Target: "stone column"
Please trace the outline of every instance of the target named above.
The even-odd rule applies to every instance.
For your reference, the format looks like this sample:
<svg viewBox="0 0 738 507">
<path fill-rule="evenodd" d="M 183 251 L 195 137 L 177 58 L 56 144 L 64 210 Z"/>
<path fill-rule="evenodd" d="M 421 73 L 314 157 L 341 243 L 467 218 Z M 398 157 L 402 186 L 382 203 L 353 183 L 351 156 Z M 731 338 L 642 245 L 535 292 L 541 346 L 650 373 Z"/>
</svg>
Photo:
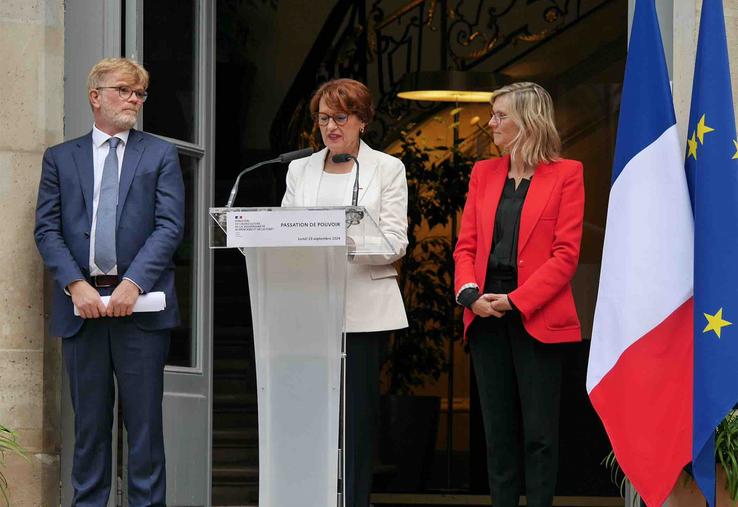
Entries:
<svg viewBox="0 0 738 507">
<path fill-rule="evenodd" d="M 61 141 L 63 137 L 63 113 L 64 13 L 63 0 L 3 0 L 0 4 L 0 102 L 0 265 L 0 423 L 16 431 L 20 441 L 29 451 L 29 462 L 7 453 L 3 472 L 7 478 L 13 507 L 55 506 L 59 504 L 59 457 L 60 443 L 59 420 L 61 380 L 60 342 L 45 335 L 44 270 L 33 240 L 34 212 L 42 155 L 46 147 Z"/>
<path fill-rule="evenodd" d="M 673 45 L 674 51 L 673 72 L 673 91 L 675 107 L 682 145 L 686 144 L 687 126 L 691 101 L 692 83 L 693 76 L 702 0 L 680 0 L 674 2 L 674 34 Z M 723 0 L 728 50 L 730 57 L 731 74 L 734 106 L 738 106 L 738 0 Z"/>
</svg>

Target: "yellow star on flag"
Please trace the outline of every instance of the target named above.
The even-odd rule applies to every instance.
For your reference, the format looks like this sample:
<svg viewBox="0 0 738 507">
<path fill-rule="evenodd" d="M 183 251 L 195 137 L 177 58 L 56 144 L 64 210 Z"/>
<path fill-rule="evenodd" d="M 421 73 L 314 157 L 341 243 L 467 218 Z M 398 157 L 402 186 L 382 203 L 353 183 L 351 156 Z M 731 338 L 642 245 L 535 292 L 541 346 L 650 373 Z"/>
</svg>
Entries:
<svg viewBox="0 0 738 507">
<path fill-rule="evenodd" d="M 714 129 L 709 127 L 705 123 L 705 114 L 703 114 L 697 125 L 697 136 L 700 142 L 700 144 L 704 144 L 704 134 L 714 131 Z"/>
<path fill-rule="evenodd" d="M 694 131 L 692 135 L 687 141 L 688 145 L 688 155 L 687 157 L 688 159 L 691 155 L 696 161 L 697 157 L 697 147 L 698 145 L 696 139 L 696 134 Z"/>
<path fill-rule="evenodd" d="M 738 140 L 733 140 L 734 145 L 736 149 L 736 153 L 734 154 L 732 158 L 733 160 L 738 159 Z"/>
<path fill-rule="evenodd" d="M 706 327 L 704 328 L 703 333 L 706 333 L 710 331 L 714 331 L 716 335 L 720 338 L 722 328 L 733 324 L 727 321 L 722 318 L 723 309 L 721 307 L 714 316 L 704 312 L 705 319 L 706 317 L 708 323 Z"/>
</svg>

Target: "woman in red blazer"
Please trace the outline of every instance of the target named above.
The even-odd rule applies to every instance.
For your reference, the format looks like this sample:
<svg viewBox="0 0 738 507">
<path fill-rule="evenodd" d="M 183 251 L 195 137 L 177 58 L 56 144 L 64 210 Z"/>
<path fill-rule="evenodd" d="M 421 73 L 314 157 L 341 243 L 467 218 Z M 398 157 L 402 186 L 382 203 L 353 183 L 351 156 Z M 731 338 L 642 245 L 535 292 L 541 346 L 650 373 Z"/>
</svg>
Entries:
<svg viewBox="0 0 738 507">
<path fill-rule="evenodd" d="M 559 158 L 561 140 L 555 128 L 551 96 L 535 83 L 516 83 L 497 90 L 492 99 L 491 127 L 495 143 L 507 153 L 504 157 L 478 162 L 473 168 L 458 241 L 454 252 L 456 299 L 465 306 L 464 317 L 465 338 L 469 344 L 479 392 L 486 435 L 489 483 L 494 505 L 500 507 L 517 507 L 520 493 L 526 492 L 528 507 L 547 507 L 552 505 L 556 482 L 558 458 L 558 423 L 562 363 L 558 343 L 580 341 L 580 327 L 570 285 L 578 263 L 584 211 L 584 189 L 581 162 Z"/>
</svg>

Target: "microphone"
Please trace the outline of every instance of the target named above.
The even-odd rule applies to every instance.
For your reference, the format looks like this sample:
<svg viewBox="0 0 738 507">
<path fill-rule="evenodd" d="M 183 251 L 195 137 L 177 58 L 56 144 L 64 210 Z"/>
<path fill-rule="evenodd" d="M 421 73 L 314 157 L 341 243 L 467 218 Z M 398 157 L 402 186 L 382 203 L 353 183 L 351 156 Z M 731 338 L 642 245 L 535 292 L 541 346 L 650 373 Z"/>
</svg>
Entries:
<svg viewBox="0 0 738 507">
<path fill-rule="evenodd" d="M 281 163 L 288 163 L 292 161 L 297 159 L 306 157 L 310 155 L 314 152 L 313 148 L 306 148 L 302 149 L 284 153 L 278 156 L 276 160 Z"/>
<path fill-rule="evenodd" d="M 352 159 L 355 160 L 355 159 L 352 155 L 346 153 L 334 155 L 331 160 L 335 163 L 343 163 L 347 162 Z"/>
<path fill-rule="evenodd" d="M 239 173 L 235 181 L 226 204 L 225 207 L 232 207 L 233 204 L 236 198 L 241 177 L 245 174 L 261 166 L 276 163 L 288 163 L 294 160 L 308 156 L 312 154 L 314 150 L 311 148 L 302 149 L 284 153 L 273 159 L 261 162 L 246 168 Z"/>
<path fill-rule="evenodd" d="M 356 172 L 352 196 L 352 207 L 356 207 L 358 202 L 359 180 L 359 162 L 356 157 L 352 155 L 347 153 L 333 155 L 331 160 L 335 163 L 344 163 L 353 160 L 356 165 Z"/>
</svg>

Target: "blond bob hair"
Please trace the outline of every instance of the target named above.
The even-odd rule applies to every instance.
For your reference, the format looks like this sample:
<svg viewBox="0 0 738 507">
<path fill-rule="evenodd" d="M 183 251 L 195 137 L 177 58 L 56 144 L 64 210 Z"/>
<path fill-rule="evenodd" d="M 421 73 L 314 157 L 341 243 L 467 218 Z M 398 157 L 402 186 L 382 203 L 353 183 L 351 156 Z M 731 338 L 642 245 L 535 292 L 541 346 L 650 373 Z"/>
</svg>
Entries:
<svg viewBox="0 0 738 507">
<path fill-rule="evenodd" d="M 509 117 L 519 128 L 519 132 L 513 140 L 509 149 L 512 158 L 521 161 L 526 167 L 533 168 L 543 162 L 549 163 L 559 159 L 561 150 L 561 140 L 555 125 L 553 102 L 549 93 L 538 84 L 530 82 L 519 82 L 505 86 L 494 91 L 490 102 L 493 106 L 496 99 L 506 95 L 510 97 L 509 102 L 510 106 Z"/>
<path fill-rule="evenodd" d="M 132 78 L 136 85 L 140 85 L 143 89 L 147 89 L 149 84 L 149 73 L 137 62 L 128 58 L 104 58 L 93 66 L 88 76 L 87 83 L 88 93 L 97 88 L 105 85 L 104 81 L 108 74 L 115 72 L 119 72 L 127 77 Z"/>
</svg>

